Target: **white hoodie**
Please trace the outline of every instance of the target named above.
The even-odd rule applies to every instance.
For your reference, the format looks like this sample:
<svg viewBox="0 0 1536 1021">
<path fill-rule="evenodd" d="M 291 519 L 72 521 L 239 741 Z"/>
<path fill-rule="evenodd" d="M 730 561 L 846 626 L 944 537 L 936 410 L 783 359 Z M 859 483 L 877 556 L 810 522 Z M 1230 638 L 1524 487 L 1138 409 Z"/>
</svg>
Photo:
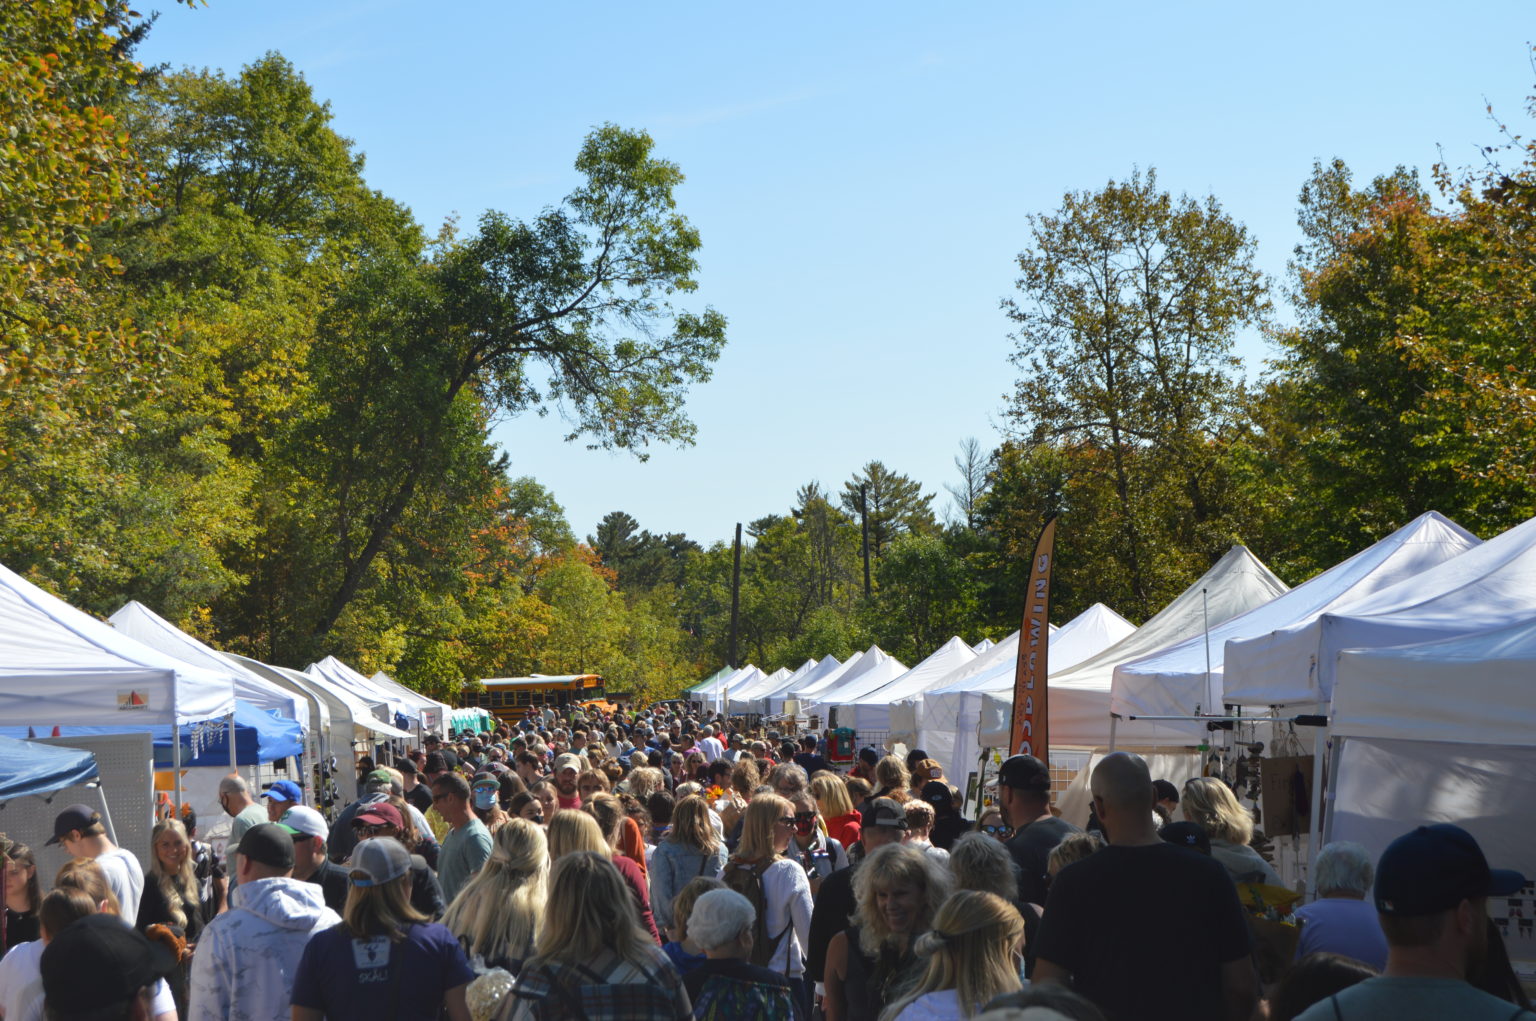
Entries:
<svg viewBox="0 0 1536 1021">
<path fill-rule="evenodd" d="M 341 922 L 339 916 L 325 905 L 321 886 L 292 878 L 271 878 L 240 885 L 234 892 L 233 909 L 215 918 L 202 933 L 193 956 L 187 1021 L 290 1021 L 290 1000 L 296 967 L 311 936 Z"/>
</svg>

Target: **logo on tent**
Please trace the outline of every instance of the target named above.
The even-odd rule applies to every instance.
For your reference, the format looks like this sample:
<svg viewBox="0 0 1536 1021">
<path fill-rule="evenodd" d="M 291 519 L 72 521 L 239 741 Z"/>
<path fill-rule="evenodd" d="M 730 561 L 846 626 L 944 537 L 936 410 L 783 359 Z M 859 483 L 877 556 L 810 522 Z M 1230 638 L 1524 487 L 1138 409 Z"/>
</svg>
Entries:
<svg viewBox="0 0 1536 1021">
<path fill-rule="evenodd" d="M 117 707 L 119 711 L 130 710 L 145 710 L 149 708 L 149 702 L 147 693 L 133 690 L 117 693 Z"/>
</svg>

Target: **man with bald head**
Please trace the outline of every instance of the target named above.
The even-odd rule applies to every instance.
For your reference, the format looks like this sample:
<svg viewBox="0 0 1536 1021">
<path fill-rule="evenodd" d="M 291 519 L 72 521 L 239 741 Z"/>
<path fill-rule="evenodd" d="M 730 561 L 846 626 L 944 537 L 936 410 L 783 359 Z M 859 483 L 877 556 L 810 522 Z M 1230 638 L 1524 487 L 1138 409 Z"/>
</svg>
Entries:
<svg viewBox="0 0 1536 1021">
<path fill-rule="evenodd" d="M 1094 807 L 1109 836 L 1109 846 L 1062 870 L 1052 883 L 1037 941 L 1033 981 L 1067 984 L 1097 1004 L 1111 1021 L 1247 1021 L 1256 1003 L 1256 979 L 1251 961 L 1249 929 L 1233 883 L 1221 862 L 1159 838 L 1153 812 L 1155 795 L 1147 764 L 1138 756 L 1122 752 L 1108 755 L 1095 767 L 1090 780 Z"/>
</svg>

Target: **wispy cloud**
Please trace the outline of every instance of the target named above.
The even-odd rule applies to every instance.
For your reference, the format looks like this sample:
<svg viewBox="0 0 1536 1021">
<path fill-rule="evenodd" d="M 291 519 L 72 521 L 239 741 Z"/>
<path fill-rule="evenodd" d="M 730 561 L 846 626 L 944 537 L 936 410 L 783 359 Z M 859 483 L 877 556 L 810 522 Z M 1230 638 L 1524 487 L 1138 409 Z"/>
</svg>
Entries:
<svg viewBox="0 0 1536 1021">
<path fill-rule="evenodd" d="M 758 100 L 657 115 L 645 121 L 655 130 L 686 130 L 708 125 L 742 119 L 811 100 L 824 94 L 824 90 L 807 88 L 790 93 Z"/>
</svg>

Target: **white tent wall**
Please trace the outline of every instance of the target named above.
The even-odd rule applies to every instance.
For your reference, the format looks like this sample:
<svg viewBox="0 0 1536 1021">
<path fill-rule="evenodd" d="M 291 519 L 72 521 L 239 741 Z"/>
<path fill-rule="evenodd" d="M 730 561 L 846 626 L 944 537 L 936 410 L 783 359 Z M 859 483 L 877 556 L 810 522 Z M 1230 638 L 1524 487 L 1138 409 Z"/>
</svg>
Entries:
<svg viewBox="0 0 1536 1021">
<path fill-rule="evenodd" d="M 1227 644 L 1268 635 L 1351 605 L 1457 557 L 1480 543 L 1478 539 L 1453 521 L 1431 511 L 1420 516 L 1369 547 L 1268 602 L 1146 657 L 1117 665 L 1114 672 L 1110 708 L 1120 716 L 1221 715 L 1226 702 L 1223 669 Z"/>
<path fill-rule="evenodd" d="M 394 726 L 396 714 L 415 720 L 419 715 L 419 707 L 416 702 L 392 691 L 387 691 L 349 665 L 333 656 L 327 656 L 321 660 L 306 667 L 304 673 L 327 680 L 333 687 L 339 687 L 349 692 L 370 706 L 382 722 Z"/>
<path fill-rule="evenodd" d="M 803 664 L 791 671 L 786 668 L 769 675 L 761 682 L 752 686 L 740 701 L 742 708 L 731 710 L 736 712 L 767 714 L 770 696 L 799 682 L 818 667 L 818 661 L 808 658 Z M 731 700 L 734 706 L 738 700 L 734 697 Z M 834 665 L 837 660 L 829 657 Z"/>
<path fill-rule="evenodd" d="M 441 737 L 447 737 L 448 720 L 452 707 L 405 686 L 379 670 L 369 678 L 370 682 L 386 693 L 395 693 L 408 704 L 412 704 L 419 709 L 436 711 L 438 722 L 436 727 L 431 729 L 420 727 L 422 738 L 428 733 L 434 733 Z M 421 718 L 418 714 L 418 724 Z"/>
<path fill-rule="evenodd" d="M 1280 630 L 1245 642 L 1233 642 L 1227 650 L 1226 700 L 1245 705 L 1326 704 L 1332 698 L 1337 660 L 1342 650 L 1409 645 L 1511 626 L 1536 617 L 1536 519 L 1532 519 L 1438 565 L 1299 626 Z"/>
<path fill-rule="evenodd" d="M 1536 877 L 1536 841 L 1531 840 L 1531 820 L 1536 818 L 1536 747 L 1391 740 L 1349 737 L 1342 739 L 1326 836 L 1329 841 L 1352 840 L 1364 845 L 1375 860 L 1392 840 L 1422 824 L 1450 822 L 1467 829 L 1477 840 L 1492 866 L 1517 870 L 1528 877 Z M 1512 920 L 1507 898 L 1491 898 L 1488 915 L 1500 923 L 1511 958 L 1524 961 L 1536 960 L 1536 937 L 1529 926 L 1532 888 L 1523 893 L 1525 929 Z"/>
</svg>

